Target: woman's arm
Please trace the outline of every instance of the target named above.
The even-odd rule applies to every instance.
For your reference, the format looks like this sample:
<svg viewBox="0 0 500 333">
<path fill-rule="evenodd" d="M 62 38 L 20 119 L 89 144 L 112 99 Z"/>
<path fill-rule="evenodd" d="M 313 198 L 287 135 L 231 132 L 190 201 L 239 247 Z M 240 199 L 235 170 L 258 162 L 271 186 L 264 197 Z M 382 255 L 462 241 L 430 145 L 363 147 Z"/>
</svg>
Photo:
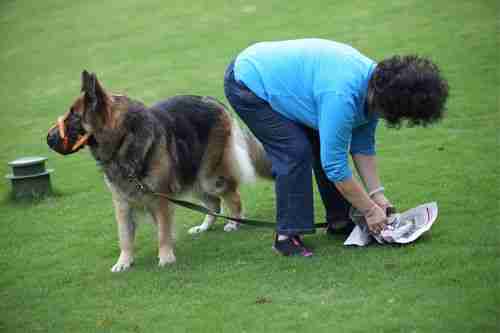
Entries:
<svg viewBox="0 0 500 333">
<path fill-rule="evenodd" d="M 369 194 L 370 199 L 371 199 L 380 207 L 385 210 L 392 205 L 389 200 L 385 197 L 384 193 L 384 189 L 381 184 L 378 174 L 377 169 L 376 156 L 374 155 L 353 154 L 352 156 L 356 169 L 362 180 Z"/>
<path fill-rule="evenodd" d="M 356 169 L 362 180 L 366 188 L 368 193 L 369 193 L 377 189 L 381 188 L 381 183 L 378 175 L 376 159 L 375 155 L 352 154 L 352 156 Z"/>
<path fill-rule="evenodd" d="M 347 200 L 356 208 L 362 212 L 369 210 L 375 203 L 371 200 L 366 192 L 361 185 L 354 177 L 349 179 L 338 182 L 335 182 L 336 187 Z"/>
<path fill-rule="evenodd" d="M 371 123 L 362 129 L 358 129 L 353 138 L 354 111 L 356 106 L 352 99 L 341 94 L 333 93 L 323 93 L 319 101 L 320 109 L 318 119 L 320 138 L 320 151 L 322 167 L 330 181 L 334 182 L 339 191 L 353 206 L 361 211 L 365 217 L 370 230 L 377 233 L 382 229 L 387 220 L 386 214 L 368 195 L 361 184 L 353 177 L 348 163 L 349 155 L 349 146 L 354 147 L 356 151 L 351 150 L 351 154 L 358 151 L 369 153 L 373 151 L 373 135 L 376 122 Z M 351 138 L 355 140 L 351 146 Z M 365 130 L 369 134 L 367 139 L 366 135 Z"/>
</svg>

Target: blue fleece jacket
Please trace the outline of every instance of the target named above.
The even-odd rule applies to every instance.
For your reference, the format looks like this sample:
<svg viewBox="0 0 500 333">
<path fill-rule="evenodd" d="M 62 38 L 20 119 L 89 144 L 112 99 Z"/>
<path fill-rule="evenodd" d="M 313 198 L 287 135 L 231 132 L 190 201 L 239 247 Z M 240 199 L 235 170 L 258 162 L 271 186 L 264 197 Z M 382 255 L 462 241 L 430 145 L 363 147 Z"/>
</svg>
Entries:
<svg viewBox="0 0 500 333">
<path fill-rule="evenodd" d="M 322 166 L 328 178 L 334 182 L 342 181 L 352 178 L 352 173 L 348 161 L 348 153 L 371 155 L 375 154 L 375 132 L 378 121 L 377 117 L 367 112 L 366 101 L 368 82 L 375 68 L 376 63 L 348 45 L 332 41 L 319 39 L 302 39 L 285 41 L 256 43 L 239 54 L 235 62 L 235 78 L 244 84 L 258 96 L 268 102 L 274 110 L 288 118 L 319 131 Z"/>
</svg>

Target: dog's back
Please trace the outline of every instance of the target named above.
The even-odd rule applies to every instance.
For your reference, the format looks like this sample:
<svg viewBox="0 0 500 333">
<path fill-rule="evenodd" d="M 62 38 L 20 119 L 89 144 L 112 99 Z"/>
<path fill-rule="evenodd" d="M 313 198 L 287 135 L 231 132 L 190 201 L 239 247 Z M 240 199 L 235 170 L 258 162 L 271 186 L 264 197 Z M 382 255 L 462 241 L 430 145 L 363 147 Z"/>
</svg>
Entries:
<svg viewBox="0 0 500 333">
<path fill-rule="evenodd" d="M 210 135 L 222 120 L 224 110 L 211 103 L 204 102 L 201 96 L 183 95 L 174 97 L 158 102 L 148 109 L 161 126 L 169 142 L 170 154 L 174 160 L 177 168 L 177 174 L 183 184 L 189 185 L 194 182 L 199 173 L 203 158 L 207 151 L 210 139 Z M 219 136 L 223 136 L 227 133 L 219 133 Z"/>
<path fill-rule="evenodd" d="M 178 163 L 182 168 L 181 172 L 185 180 L 189 182 L 194 180 L 200 170 L 201 164 L 217 157 L 225 159 L 230 173 L 240 182 L 248 182 L 255 181 L 255 175 L 266 178 L 271 178 L 270 164 L 266 157 L 262 146 L 249 131 L 240 127 L 237 121 L 233 119 L 224 105 L 214 98 L 206 96 L 180 95 L 159 102 L 153 105 L 150 110 L 162 125 L 168 135 L 170 134 L 175 140 Z"/>
</svg>

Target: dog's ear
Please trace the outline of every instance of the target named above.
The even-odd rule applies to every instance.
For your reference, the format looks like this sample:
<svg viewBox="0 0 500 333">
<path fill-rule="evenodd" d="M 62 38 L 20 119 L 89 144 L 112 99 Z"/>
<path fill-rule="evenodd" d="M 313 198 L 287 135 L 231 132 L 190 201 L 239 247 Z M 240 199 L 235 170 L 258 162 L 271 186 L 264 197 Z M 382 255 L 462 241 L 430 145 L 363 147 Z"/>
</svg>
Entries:
<svg viewBox="0 0 500 333">
<path fill-rule="evenodd" d="M 106 94 L 103 88 L 97 78 L 95 73 L 90 73 L 85 70 L 82 73 L 82 84 L 81 91 L 84 92 L 84 99 L 86 108 L 92 112 L 100 111 L 101 107 L 105 105 L 106 101 Z"/>
</svg>

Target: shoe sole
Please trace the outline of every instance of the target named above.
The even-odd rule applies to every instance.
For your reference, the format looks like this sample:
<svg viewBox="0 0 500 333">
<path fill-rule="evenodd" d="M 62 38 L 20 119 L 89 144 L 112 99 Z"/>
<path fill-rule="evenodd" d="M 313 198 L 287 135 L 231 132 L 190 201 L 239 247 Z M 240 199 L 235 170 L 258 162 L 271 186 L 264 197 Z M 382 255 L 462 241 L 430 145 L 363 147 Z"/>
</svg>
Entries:
<svg viewBox="0 0 500 333">
<path fill-rule="evenodd" d="M 292 254 L 286 254 L 282 252 L 275 248 L 275 246 L 272 246 L 272 249 L 277 255 L 285 257 L 312 257 L 314 253 L 308 250 L 303 250 L 303 252 L 302 253 Z"/>
</svg>

